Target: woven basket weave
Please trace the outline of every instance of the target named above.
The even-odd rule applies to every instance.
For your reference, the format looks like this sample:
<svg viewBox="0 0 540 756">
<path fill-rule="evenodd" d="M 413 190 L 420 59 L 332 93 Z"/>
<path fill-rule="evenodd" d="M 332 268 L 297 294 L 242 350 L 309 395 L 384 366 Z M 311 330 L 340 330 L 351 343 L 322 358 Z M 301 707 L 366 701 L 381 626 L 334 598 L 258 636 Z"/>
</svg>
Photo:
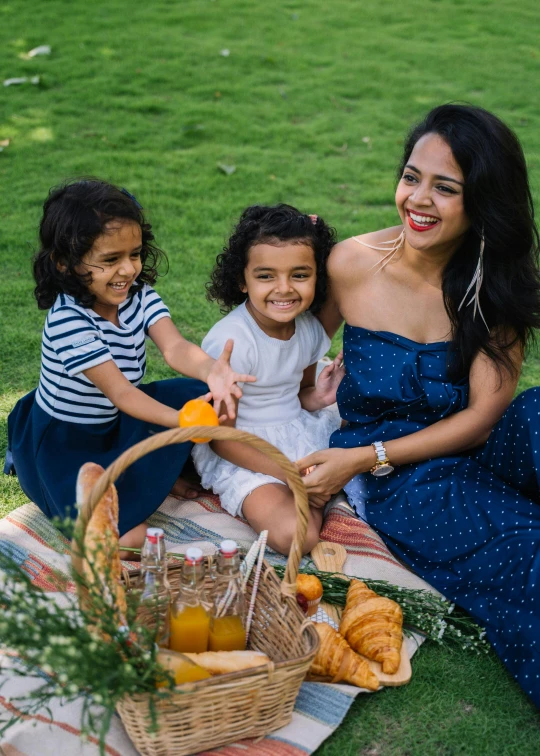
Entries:
<svg viewBox="0 0 540 756">
<path fill-rule="evenodd" d="M 217 676 L 210 679 L 178 686 L 170 697 L 156 703 L 158 732 L 150 734 L 149 694 L 126 696 L 118 705 L 117 710 L 134 745 L 143 756 L 182 756 L 217 747 L 240 739 L 260 737 L 290 722 L 298 691 L 315 655 L 318 645 L 318 637 L 312 623 L 305 618 L 296 602 L 295 584 L 307 528 L 309 507 L 305 488 L 296 468 L 279 450 L 260 438 L 233 428 L 199 426 L 187 429 L 176 429 L 157 434 L 134 446 L 121 455 L 102 475 L 81 507 L 78 524 L 83 534 L 93 510 L 107 489 L 129 465 L 153 450 L 172 444 L 184 442 L 194 437 L 239 441 L 259 450 L 281 466 L 294 497 L 297 516 L 296 531 L 288 558 L 284 578 L 281 584 L 271 565 L 264 561 L 257 594 L 250 633 L 249 647 L 264 652 L 271 660 L 270 664 L 252 670 Z M 72 548 L 72 560 L 75 570 L 82 573 L 82 560 L 77 548 Z M 177 565 L 170 570 L 170 582 L 174 588 L 179 582 L 180 572 Z M 254 577 L 247 585 L 247 599 L 249 603 Z M 81 602 L 88 599 L 83 595 L 79 595 Z"/>
</svg>

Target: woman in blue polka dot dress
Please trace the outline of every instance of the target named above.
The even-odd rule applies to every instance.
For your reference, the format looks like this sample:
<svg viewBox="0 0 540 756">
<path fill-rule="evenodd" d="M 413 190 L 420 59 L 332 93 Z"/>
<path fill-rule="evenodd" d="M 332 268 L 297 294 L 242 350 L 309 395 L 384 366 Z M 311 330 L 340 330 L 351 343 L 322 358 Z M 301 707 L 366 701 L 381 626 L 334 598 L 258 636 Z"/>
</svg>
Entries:
<svg viewBox="0 0 540 756">
<path fill-rule="evenodd" d="M 344 344 L 346 375 L 337 391 L 340 411 L 347 424 L 333 435 L 330 448 L 298 461 L 298 467 L 318 466 L 305 480 L 310 492 L 327 495 L 345 486 L 350 501 L 404 563 L 482 623 L 497 653 L 536 705 L 540 705 L 540 388 L 529 389 L 512 402 L 526 346 L 540 322 L 540 283 L 537 265 L 538 242 L 524 157 L 516 136 L 494 115 L 473 106 L 446 105 L 434 109 L 412 131 L 406 143 L 395 197 L 402 225 L 346 240 L 335 247 L 328 262 L 332 294 L 321 319 L 331 332 L 345 319 Z"/>
</svg>

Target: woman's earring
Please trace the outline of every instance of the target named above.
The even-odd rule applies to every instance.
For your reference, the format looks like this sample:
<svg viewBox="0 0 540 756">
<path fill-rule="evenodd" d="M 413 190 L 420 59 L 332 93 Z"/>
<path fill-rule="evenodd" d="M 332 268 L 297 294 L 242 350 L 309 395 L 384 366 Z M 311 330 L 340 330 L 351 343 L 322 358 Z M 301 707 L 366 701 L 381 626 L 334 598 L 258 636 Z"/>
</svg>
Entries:
<svg viewBox="0 0 540 756">
<path fill-rule="evenodd" d="M 381 242 L 381 245 L 371 245 L 355 237 L 353 237 L 356 242 L 371 249 L 385 253 L 386 254 L 369 269 L 371 270 L 376 267 L 378 268 L 376 273 L 380 272 L 391 260 L 404 243 L 405 237 L 405 231 L 403 230 L 399 236 L 394 239 L 385 242 Z M 384 245 L 392 245 L 390 246 L 382 246 Z"/>
<path fill-rule="evenodd" d="M 475 319 L 477 311 L 478 311 L 488 331 L 490 331 L 481 309 L 480 302 L 480 291 L 483 279 L 483 263 L 485 243 L 484 230 L 483 228 L 480 237 L 479 259 L 472 279 L 458 308 L 458 312 L 462 309 L 463 305 L 468 306 L 474 302 L 473 319 Z M 468 302 L 466 302 L 467 298 L 474 286 L 474 293 Z"/>
</svg>

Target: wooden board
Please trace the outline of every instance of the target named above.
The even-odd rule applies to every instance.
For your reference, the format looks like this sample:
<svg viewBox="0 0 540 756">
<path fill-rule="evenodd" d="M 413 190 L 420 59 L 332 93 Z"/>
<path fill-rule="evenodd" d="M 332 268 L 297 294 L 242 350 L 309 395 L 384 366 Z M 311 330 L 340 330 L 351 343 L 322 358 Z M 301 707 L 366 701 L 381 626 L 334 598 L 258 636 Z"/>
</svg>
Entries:
<svg viewBox="0 0 540 756">
<path fill-rule="evenodd" d="M 336 543 L 320 541 L 311 551 L 311 556 L 317 568 L 322 571 L 342 573 L 344 564 L 348 554 L 342 545 Z M 321 602 L 321 607 L 331 619 L 335 621 L 337 626 L 339 626 L 341 613 L 341 609 L 334 605 L 329 604 L 325 602 Z"/>
<path fill-rule="evenodd" d="M 319 542 L 311 552 L 311 556 L 317 568 L 322 571 L 342 573 L 347 554 L 345 548 L 340 544 L 329 542 Z M 391 675 L 384 674 L 380 663 L 366 659 L 369 665 L 383 686 L 399 686 L 407 683 L 411 680 L 412 670 L 410 660 L 405 642 L 402 644 L 400 666 L 395 674 Z M 322 602 L 321 607 L 339 628 L 342 611 L 340 607 Z"/>
</svg>

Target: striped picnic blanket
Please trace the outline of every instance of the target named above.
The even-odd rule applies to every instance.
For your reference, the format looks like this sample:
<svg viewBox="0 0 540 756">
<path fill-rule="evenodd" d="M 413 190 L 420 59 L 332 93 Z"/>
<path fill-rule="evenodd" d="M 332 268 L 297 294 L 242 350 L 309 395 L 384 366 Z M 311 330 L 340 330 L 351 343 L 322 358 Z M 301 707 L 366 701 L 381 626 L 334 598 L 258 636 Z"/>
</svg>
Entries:
<svg viewBox="0 0 540 756">
<path fill-rule="evenodd" d="M 204 735 L 201 734 L 201 753 L 225 756 L 298 756 L 312 753 L 340 724 L 357 694 L 364 691 L 349 685 L 335 685 L 309 682 L 302 685 L 291 723 L 261 740 L 247 741 L 204 752 Z M 69 578 L 69 544 L 35 505 L 28 503 L 0 520 L 0 550 L 9 551 L 31 575 L 35 584 L 51 592 L 51 599 L 61 600 L 55 570 L 66 575 L 65 590 L 72 591 L 74 587 Z M 180 500 L 169 497 L 151 519 L 151 525 L 162 527 L 165 532 L 167 550 L 183 553 L 188 546 L 196 544 L 206 553 L 212 553 L 223 538 L 231 538 L 246 550 L 257 536 L 242 518 L 233 518 L 222 510 L 216 496 L 205 494 L 194 500 Z M 383 579 L 405 587 L 430 589 L 428 585 L 401 565 L 390 553 L 382 541 L 368 526 L 354 515 L 343 496 L 339 496 L 329 503 L 321 540 L 343 543 L 348 554 L 344 570 L 346 574 L 369 578 Z M 10 756 L 56 756 L 60 754 L 95 756 L 99 753 L 96 739 L 90 738 L 84 743 L 80 738 L 80 714 L 82 705 L 76 702 L 65 705 L 58 700 L 52 702 L 49 710 L 28 718 L 23 718 L 6 733 L 0 744 L 0 753 Z M 137 756 L 119 718 L 115 717 L 107 738 L 107 753 L 113 756 Z M 0 688 L 0 707 L 16 713 L 12 699 L 31 689 L 36 682 L 26 677 L 9 677 Z M 269 550 L 267 560 L 275 564 L 285 564 L 285 558 Z M 419 638 L 408 638 L 407 649 L 411 657 L 417 647 Z"/>
</svg>

